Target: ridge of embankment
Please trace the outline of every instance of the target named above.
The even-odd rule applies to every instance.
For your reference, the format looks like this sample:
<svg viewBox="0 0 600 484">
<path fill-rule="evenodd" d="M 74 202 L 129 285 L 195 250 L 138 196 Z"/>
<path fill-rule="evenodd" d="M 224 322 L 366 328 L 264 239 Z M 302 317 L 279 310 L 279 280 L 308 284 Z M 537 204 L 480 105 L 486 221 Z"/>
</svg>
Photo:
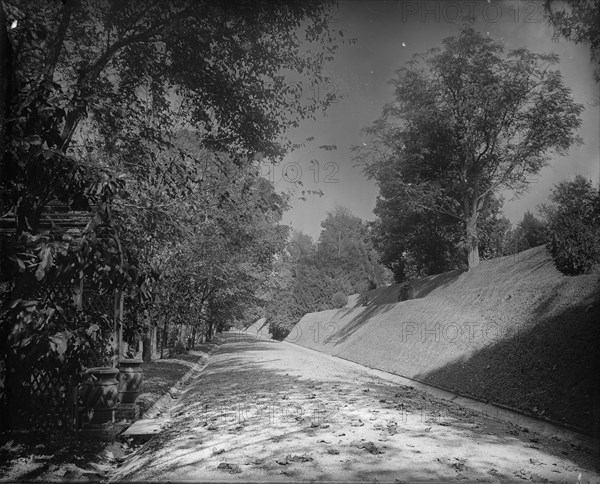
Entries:
<svg viewBox="0 0 600 484">
<path fill-rule="evenodd" d="M 600 279 L 598 273 L 568 278 L 557 271 L 543 246 L 516 254 L 483 262 L 468 273 L 455 272 L 432 276 L 400 285 L 377 289 L 359 297 L 350 297 L 347 308 L 305 314 L 285 340 L 368 366 L 434 385 L 459 394 L 518 409 L 524 413 L 573 426 L 587 433 L 600 434 L 600 386 L 598 379 L 600 364 Z M 383 303 L 407 297 L 411 298 L 399 302 Z"/>
<path fill-rule="evenodd" d="M 247 327 L 244 331 L 245 332 L 254 336 L 270 339 L 272 339 L 272 335 L 270 332 L 270 328 L 266 318 L 260 318 L 255 322 L 251 325 Z"/>
</svg>

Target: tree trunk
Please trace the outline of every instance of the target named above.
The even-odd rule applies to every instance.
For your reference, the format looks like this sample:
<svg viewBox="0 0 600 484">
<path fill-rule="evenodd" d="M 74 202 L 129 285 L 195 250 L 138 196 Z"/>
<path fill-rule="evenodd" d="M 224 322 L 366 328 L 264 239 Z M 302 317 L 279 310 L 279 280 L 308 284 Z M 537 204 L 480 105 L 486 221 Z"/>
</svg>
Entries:
<svg viewBox="0 0 600 484">
<path fill-rule="evenodd" d="M 158 326 L 157 322 L 152 324 L 151 337 L 151 345 L 152 357 L 155 358 L 158 352 Z"/>
<path fill-rule="evenodd" d="M 8 111 L 10 103 L 10 91 L 11 65 L 11 49 L 10 42 L 7 31 L 7 21 L 3 6 L 4 5 L 0 4 L 0 149 L 0 155 L 4 155 L 4 133 L 7 119 L 9 118 Z"/>
<path fill-rule="evenodd" d="M 212 329 L 213 325 L 212 321 L 209 321 L 207 325 L 206 336 L 206 342 L 210 342 L 212 339 Z"/>
<path fill-rule="evenodd" d="M 473 269 L 479 265 L 479 252 L 477 230 L 477 226 L 476 217 L 472 216 L 468 221 L 466 225 L 466 237 L 468 253 L 468 260 L 469 270 Z"/>
<path fill-rule="evenodd" d="M 160 358 L 163 359 L 164 357 L 164 351 L 165 345 L 167 338 L 167 330 L 168 318 L 164 317 L 164 323 L 161 337 L 161 341 Z"/>
</svg>

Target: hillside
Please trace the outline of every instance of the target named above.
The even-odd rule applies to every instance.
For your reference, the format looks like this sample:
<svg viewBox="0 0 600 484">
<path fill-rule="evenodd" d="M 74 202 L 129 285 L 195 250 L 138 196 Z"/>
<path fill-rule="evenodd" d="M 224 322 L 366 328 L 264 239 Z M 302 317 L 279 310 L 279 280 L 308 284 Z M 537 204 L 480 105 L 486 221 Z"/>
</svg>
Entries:
<svg viewBox="0 0 600 484">
<path fill-rule="evenodd" d="M 245 332 L 254 336 L 263 337 L 271 340 L 272 336 L 269 329 L 269 324 L 265 318 L 260 318 L 254 323 L 245 329 Z"/>
<path fill-rule="evenodd" d="M 543 246 L 514 255 L 483 262 L 469 273 L 448 273 L 412 281 L 410 290 L 398 285 L 372 291 L 361 298 L 349 298 L 354 307 L 306 314 L 285 340 L 376 368 L 419 380 L 463 394 L 516 408 L 528 413 L 575 426 L 588 432 L 600 430 L 600 387 L 598 383 L 600 348 L 600 279 L 598 274 L 568 277 L 557 271 Z M 404 297 L 412 297 L 401 302 L 377 304 Z"/>
</svg>

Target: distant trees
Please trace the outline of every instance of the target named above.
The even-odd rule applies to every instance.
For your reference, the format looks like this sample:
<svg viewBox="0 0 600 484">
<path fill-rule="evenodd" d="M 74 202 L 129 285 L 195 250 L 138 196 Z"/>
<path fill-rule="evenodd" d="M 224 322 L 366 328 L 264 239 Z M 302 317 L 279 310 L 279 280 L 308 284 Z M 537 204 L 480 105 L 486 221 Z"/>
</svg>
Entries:
<svg viewBox="0 0 600 484">
<path fill-rule="evenodd" d="M 395 90 L 395 101 L 384 108 L 382 117 L 366 130 L 367 142 L 355 148 L 357 163 L 363 166 L 367 176 L 375 180 L 381 189 L 376 210 L 387 215 L 379 229 L 379 234 L 391 238 L 399 232 L 387 223 L 390 211 L 401 210 L 418 216 L 415 222 L 400 216 L 403 224 L 414 223 L 421 230 L 434 223 L 437 230 L 454 234 L 453 223 L 462 230 L 461 241 L 470 268 L 478 265 L 481 217 L 500 189 L 508 189 L 519 193 L 527 188 L 529 178 L 547 164 L 553 152 L 564 154 L 579 139 L 575 134 L 583 107 L 575 103 L 559 72 L 551 68 L 559 61 L 555 55 L 535 54 L 525 49 L 517 49 L 504 54 L 503 46 L 465 26 L 458 34 L 444 39 L 442 47 L 417 56 L 398 72 L 391 82 Z"/>
<path fill-rule="evenodd" d="M 547 219 L 548 227 L 548 239 L 547 246 L 557 268 L 566 275 L 584 274 L 590 272 L 594 266 L 600 264 L 600 194 L 598 189 L 594 188 L 591 182 L 579 174 L 573 181 L 564 181 L 554 186 L 550 197 L 551 203 L 542 207 L 542 211 Z"/>
<path fill-rule="evenodd" d="M 321 222 L 322 230 L 318 242 L 314 242 L 311 237 L 300 232 L 294 232 L 277 266 L 277 271 L 271 278 L 278 283 L 271 292 L 265 313 L 270 322 L 271 331 L 275 338 L 284 338 L 293 326 L 306 313 L 345 306 L 348 295 L 361 292 L 390 283 L 391 273 L 378 262 L 378 254 L 372 244 L 370 229 L 366 223 L 342 207 L 337 207 Z"/>
<path fill-rule="evenodd" d="M 512 228 L 506 232 L 503 244 L 503 255 L 513 254 L 531 248 L 546 244 L 547 239 L 547 225 L 544 220 L 536 217 L 530 211 L 526 211 L 522 220 L 518 223 L 516 227 Z"/>
</svg>

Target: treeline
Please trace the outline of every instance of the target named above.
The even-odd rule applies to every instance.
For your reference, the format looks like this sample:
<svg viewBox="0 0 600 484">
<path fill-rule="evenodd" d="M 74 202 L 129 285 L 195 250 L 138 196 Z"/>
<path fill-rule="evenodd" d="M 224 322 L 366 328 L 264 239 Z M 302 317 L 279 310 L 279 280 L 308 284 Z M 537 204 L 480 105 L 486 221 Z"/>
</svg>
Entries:
<svg viewBox="0 0 600 484">
<path fill-rule="evenodd" d="M 318 241 L 301 232 L 293 232 L 284 250 L 277 259 L 276 265 L 270 280 L 270 287 L 263 293 L 264 305 L 249 316 L 244 325 L 249 325 L 259 317 L 266 317 L 274 337 L 280 339 L 284 338 L 304 314 L 311 312 L 342 307 L 346 305 L 348 295 L 362 292 L 391 282 L 391 272 L 379 263 L 379 255 L 374 248 L 368 224 L 342 207 L 336 207 L 321 223 L 322 229 Z"/>
</svg>

